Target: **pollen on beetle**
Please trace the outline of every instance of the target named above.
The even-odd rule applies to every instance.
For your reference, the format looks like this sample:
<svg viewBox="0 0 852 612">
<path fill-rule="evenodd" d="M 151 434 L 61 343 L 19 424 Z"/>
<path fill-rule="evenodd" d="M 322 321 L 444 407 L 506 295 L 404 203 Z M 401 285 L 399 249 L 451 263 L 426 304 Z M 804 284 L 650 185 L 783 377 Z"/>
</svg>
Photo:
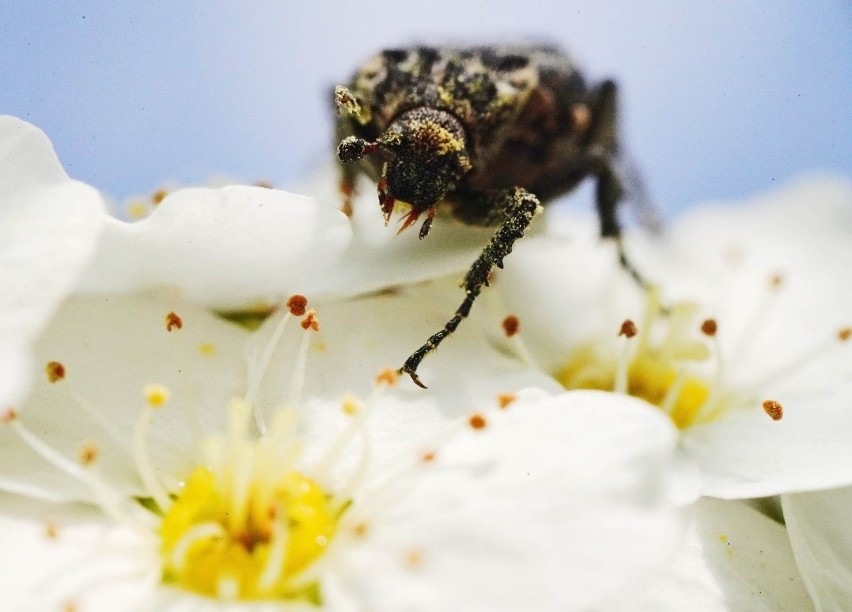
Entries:
<svg viewBox="0 0 852 612">
<path fill-rule="evenodd" d="M 166 330 L 169 332 L 173 331 L 175 329 L 180 330 L 183 326 L 183 321 L 179 315 L 172 311 L 168 313 L 165 317 Z"/>
<path fill-rule="evenodd" d="M 149 384 L 144 387 L 143 393 L 148 404 L 153 408 L 159 408 L 165 405 L 169 400 L 171 395 L 168 388 L 159 384 Z"/>
<path fill-rule="evenodd" d="M 513 315 L 509 315 L 503 320 L 502 325 L 504 332 L 507 337 L 511 337 L 518 333 L 520 328 L 520 322 L 517 316 Z"/>
<path fill-rule="evenodd" d="M 305 314 L 308 301 L 306 297 L 299 294 L 295 294 L 288 299 L 286 306 L 292 315 L 300 317 Z"/>
<path fill-rule="evenodd" d="M 486 427 L 487 422 L 484 416 L 478 413 L 475 413 L 469 417 L 468 422 L 471 428 L 475 430 L 480 430 Z"/>
<path fill-rule="evenodd" d="M 778 402 L 773 400 L 767 400 L 762 403 L 763 409 L 770 417 L 773 421 L 780 421 L 783 417 L 783 409 L 782 405 Z"/>
<path fill-rule="evenodd" d="M 48 361 L 45 366 L 45 371 L 47 378 L 50 383 L 55 383 L 65 378 L 66 374 L 65 366 L 61 362 L 55 361 Z"/>
</svg>

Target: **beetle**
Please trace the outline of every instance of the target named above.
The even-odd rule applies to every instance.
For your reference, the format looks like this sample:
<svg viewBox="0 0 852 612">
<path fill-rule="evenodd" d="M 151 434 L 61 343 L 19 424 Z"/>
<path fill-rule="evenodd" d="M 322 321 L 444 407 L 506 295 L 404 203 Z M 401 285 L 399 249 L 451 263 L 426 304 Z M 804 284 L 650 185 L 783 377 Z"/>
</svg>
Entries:
<svg viewBox="0 0 852 612">
<path fill-rule="evenodd" d="M 564 52 L 553 46 L 521 46 L 440 48 L 426 46 L 382 51 L 358 68 L 348 85 L 335 87 L 338 147 L 344 208 L 350 207 L 357 174 L 364 173 L 377 183 L 379 204 L 387 225 L 394 210 L 404 211 L 400 232 L 424 218 L 418 233 L 421 239 L 428 235 L 438 207 L 448 208 L 455 219 L 470 225 L 496 227 L 496 231 L 463 279 L 464 299 L 450 320 L 406 360 L 398 372 L 408 374 L 416 385 L 426 388 L 416 373 L 420 362 L 466 319 L 494 266 L 502 268 L 504 259 L 545 203 L 571 190 L 589 176 L 596 181 L 596 204 L 602 237 L 616 240 L 620 263 L 641 286 L 646 284 L 626 255 L 616 208 L 627 194 L 620 161 L 617 128 L 617 86 L 611 79 L 590 85 Z"/>
</svg>

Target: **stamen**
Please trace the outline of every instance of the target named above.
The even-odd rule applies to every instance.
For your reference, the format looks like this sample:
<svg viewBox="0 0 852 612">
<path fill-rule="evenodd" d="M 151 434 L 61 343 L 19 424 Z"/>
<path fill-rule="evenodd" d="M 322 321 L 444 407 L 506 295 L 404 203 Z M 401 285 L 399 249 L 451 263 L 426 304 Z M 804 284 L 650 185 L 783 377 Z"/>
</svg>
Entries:
<svg viewBox="0 0 852 612">
<path fill-rule="evenodd" d="M 285 512 L 275 511 L 275 519 L 272 524 L 272 534 L 270 544 L 269 555 L 265 566 L 260 576 L 258 581 L 261 591 L 267 591 L 273 587 L 276 582 L 284 572 L 288 542 L 289 544 L 290 535 L 288 525 L 289 520 Z"/>
<path fill-rule="evenodd" d="M 783 417 L 783 409 L 782 405 L 778 402 L 773 400 L 767 400 L 762 403 L 763 409 L 770 417 L 773 421 L 780 421 Z"/>
<path fill-rule="evenodd" d="M 516 401 L 517 397 L 516 393 L 505 393 L 503 394 L 499 394 L 497 397 L 498 404 L 500 409 L 505 409 L 509 407 L 512 403 Z"/>
<path fill-rule="evenodd" d="M 162 511 L 167 510 L 171 503 L 168 493 L 156 477 L 152 461 L 148 452 L 147 436 L 153 417 L 154 412 L 166 404 L 170 395 L 168 389 L 161 385 L 152 384 L 146 386 L 143 391 L 148 404 L 143 410 L 134 428 L 132 441 L 133 445 L 133 454 L 137 472 L 148 492 Z"/>
<path fill-rule="evenodd" d="M 623 336 L 625 339 L 622 346 L 620 357 L 617 364 L 614 388 L 615 393 L 627 394 L 629 385 L 629 372 L 631 360 L 631 339 L 637 335 L 638 331 L 635 324 L 632 320 L 628 319 L 622 323 L 618 336 Z"/>
<path fill-rule="evenodd" d="M 93 500 L 106 515 L 120 524 L 127 525 L 145 537 L 151 538 L 151 525 L 127 514 L 121 507 L 122 501 L 117 492 L 109 487 L 99 476 L 98 472 L 91 466 L 87 468 L 80 464 L 67 458 L 42 440 L 23 425 L 14 410 L 10 409 L 3 414 L 2 423 L 9 425 L 12 429 L 27 446 L 46 461 L 63 473 L 87 486 L 93 492 Z"/>
<path fill-rule="evenodd" d="M 509 315 L 503 320 L 502 325 L 504 332 L 507 337 L 511 337 L 518 333 L 520 326 L 520 322 L 518 317 L 514 315 Z"/>
<path fill-rule="evenodd" d="M 175 313 L 176 312 L 170 311 L 165 317 L 166 330 L 171 333 L 174 329 L 181 330 L 183 326 L 183 322 L 180 316 Z"/>
<path fill-rule="evenodd" d="M 255 361 L 256 351 L 247 354 L 246 358 L 248 374 L 247 390 L 245 394 L 245 400 L 254 407 L 254 418 L 258 430 L 262 435 L 266 433 L 267 427 L 259 406 L 257 400 L 259 389 L 274 352 L 286 328 L 287 324 L 293 316 L 301 316 L 295 313 L 302 311 L 308 300 L 301 295 L 294 295 L 287 302 L 287 311 L 282 316 L 265 346 L 262 356 L 259 361 Z"/>
<path fill-rule="evenodd" d="M 469 417 L 468 422 L 471 428 L 475 430 L 479 430 L 483 429 L 487 426 L 487 422 L 485 418 L 481 413 L 475 413 Z"/>
<path fill-rule="evenodd" d="M 97 461 L 99 452 L 98 446 L 92 442 L 83 443 L 78 455 L 78 459 L 81 465 L 86 466 L 91 466 Z"/>
<path fill-rule="evenodd" d="M 54 383 L 61 381 L 65 378 L 66 372 L 64 365 L 60 362 L 56 361 L 48 361 L 45 366 L 45 372 L 49 382 Z"/>
<path fill-rule="evenodd" d="M 396 386 L 399 376 L 398 372 L 394 369 L 390 368 L 383 368 L 375 379 L 375 384 L 378 386 L 384 385 L 388 387 Z"/>
<path fill-rule="evenodd" d="M 305 333 L 301 340 L 294 368 L 292 372 L 288 402 L 289 407 L 296 407 L 300 405 L 304 387 L 310 337 L 310 333 Z M 315 310 L 310 309 L 301 324 L 301 326 L 306 332 L 319 330 L 319 326 Z"/>
<path fill-rule="evenodd" d="M 172 333 L 183 329 L 184 321 L 176 312 L 170 311 L 164 317 L 165 327 L 171 339 L 176 372 L 186 371 L 187 353 L 183 334 Z M 193 438 L 196 444 L 202 439 L 204 429 L 201 417 L 196 402 L 191 401 L 178 404 L 192 430 Z M 193 394 L 187 387 L 188 383 L 186 377 L 179 377 L 178 382 L 181 386 L 179 397 L 192 398 Z"/>
</svg>

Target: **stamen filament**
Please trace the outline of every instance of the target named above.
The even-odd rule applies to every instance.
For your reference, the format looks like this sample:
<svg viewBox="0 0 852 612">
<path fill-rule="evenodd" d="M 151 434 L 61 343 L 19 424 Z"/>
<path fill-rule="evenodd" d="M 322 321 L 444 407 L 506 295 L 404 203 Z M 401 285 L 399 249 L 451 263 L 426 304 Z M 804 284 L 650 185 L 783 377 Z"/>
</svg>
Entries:
<svg viewBox="0 0 852 612">
<path fill-rule="evenodd" d="M 269 546 L 269 554 L 264 568 L 258 580 L 258 585 L 262 591 L 267 591 L 272 588 L 284 573 L 287 549 L 290 538 L 287 514 L 278 509 L 272 525 L 272 534 Z"/>
<path fill-rule="evenodd" d="M 166 510 L 171 503 L 168 493 L 156 477 L 147 445 L 147 436 L 154 413 L 157 408 L 146 406 L 135 425 L 132 439 L 134 460 L 137 472 L 147 491 L 162 511 Z"/>
<path fill-rule="evenodd" d="M 150 525 L 145 524 L 137 518 L 129 515 L 121 507 L 121 500 L 114 490 L 107 485 L 92 468 L 87 469 L 63 455 L 35 435 L 17 418 L 7 423 L 26 445 L 49 463 L 67 475 L 89 487 L 93 494 L 95 502 L 104 513 L 118 523 L 129 526 L 146 537 L 150 537 Z"/>
<path fill-rule="evenodd" d="M 169 555 L 170 563 L 180 571 L 184 571 L 189 550 L 197 542 L 213 538 L 225 538 L 227 534 L 224 528 L 220 523 L 213 521 L 209 521 L 195 525 L 186 531 L 175 544 Z"/>
<path fill-rule="evenodd" d="M 246 401 L 254 407 L 254 418 L 259 432 L 263 434 L 268 430 L 257 402 L 257 397 L 260 386 L 275 350 L 286 328 L 287 324 L 293 317 L 290 311 L 285 309 L 282 317 L 276 326 L 264 348 L 263 353 L 259 361 L 255 361 L 256 351 L 246 356 L 249 376 L 248 387 L 245 397 Z"/>
</svg>

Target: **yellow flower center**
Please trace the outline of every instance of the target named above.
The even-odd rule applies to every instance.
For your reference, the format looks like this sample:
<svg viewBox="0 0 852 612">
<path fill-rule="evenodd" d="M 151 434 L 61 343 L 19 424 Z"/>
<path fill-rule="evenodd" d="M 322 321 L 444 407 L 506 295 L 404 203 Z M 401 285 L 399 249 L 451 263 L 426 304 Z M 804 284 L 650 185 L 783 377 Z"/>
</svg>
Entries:
<svg viewBox="0 0 852 612">
<path fill-rule="evenodd" d="M 714 419 L 727 405 L 727 394 L 713 393 L 715 381 L 709 381 L 708 370 L 712 371 L 710 338 L 715 332 L 715 325 L 708 322 L 701 326 L 702 334 L 696 321 L 696 307 L 691 304 L 678 304 L 664 313 L 655 297 L 651 295 L 644 319 L 637 329 L 631 324 L 629 334 L 622 328 L 624 346 L 620 352 L 616 343 L 596 341 L 582 343 L 573 348 L 567 359 L 555 374 L 555 378 L 567 389 L 592 389 L 623 392 L 642 399 L 663 409 L 677 426 L 682 429 Z"/>
<path fill-rule="evenodd" d="M 296 416 L 281 410 L 267 435 L 249 435 L 252 406 L 242 399 L 233 399 L 229 406 L 229 423 L 226 435 L 206 437 L 203 442 L 204 456 L 203 466 L 195 468 L 179 493 L 160 506 L 166 508 L 159 529 L 164 582 L 205 595 L 229 600 L 292 599 L 318 604 L 321 599 L 317 574 L 311 571 L 330 545 L 345 506 L 294 466 L 300 447 L 292 432 Z"/>
<path fill-rule="evenodd" d="M 164 581 L 205 595 L 230 599 L 258 599 L 267 598 L 300 599 L 318 603 L 318 585 L 314 579 L 300 580 L 300 575 L 325 552 L 337 528 L 337 514 L 331 506 L 330 498 L 317 483 L 297 472 L 287 472 L 275 483 L 248 483 L 244 501 L 239 506 L 233 503 L 235 494 L 207 468 L 199 467 L 192 474 L 181 493 L 165 514 L 160 529 L 161 547 L 164 563 Z"/>
</svg>

